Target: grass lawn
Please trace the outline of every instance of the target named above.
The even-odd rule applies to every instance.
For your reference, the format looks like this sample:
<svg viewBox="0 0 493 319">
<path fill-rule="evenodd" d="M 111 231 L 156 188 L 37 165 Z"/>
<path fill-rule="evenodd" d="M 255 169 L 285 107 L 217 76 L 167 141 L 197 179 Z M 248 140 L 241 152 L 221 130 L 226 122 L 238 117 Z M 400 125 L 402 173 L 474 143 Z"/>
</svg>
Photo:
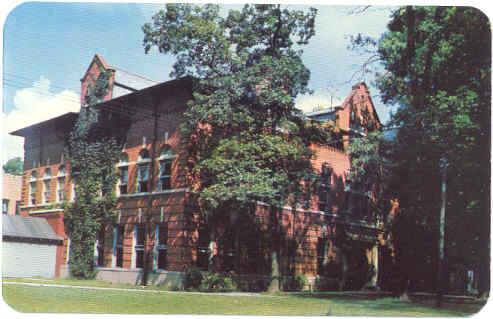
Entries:
<svg viewBox="0 0 493 319">
<path fill-rule="evenodd" d="M 446 309 L 437 309 L 423 306 L 390 298 L 383 298 L 368 300 L 360 298 L 339 296 L 335 294 L 288 294 L 268 295 L 264 294 L 244 295 L 191 294 L 186 292 L 164 292 L 96 290 L 73 288 L 30 286 L 3 284 L 3 297 L 6 302 L 17 311 L 28 312 L 122 313 L 137 314 L 207 314 L 230 315 L 316 315 L 387 316 L 462 316 L 469 315 L 474 312 Z M 117 287 L 104 282 L 75 280 L 76 285 L 109 287 Z M 52 282 L 23 280 L 14 280 L 42 283 L 50 283 L 67 284 L 71 280 L 57 280 Z M 9 278 L 3 281 L 14 281 Z"/>
</svg>

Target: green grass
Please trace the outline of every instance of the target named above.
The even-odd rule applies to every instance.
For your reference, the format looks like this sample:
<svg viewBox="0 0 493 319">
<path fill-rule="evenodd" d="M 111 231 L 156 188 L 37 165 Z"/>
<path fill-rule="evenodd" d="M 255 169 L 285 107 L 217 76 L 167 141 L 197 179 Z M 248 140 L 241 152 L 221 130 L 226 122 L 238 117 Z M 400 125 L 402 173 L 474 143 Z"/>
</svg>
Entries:
<svg viewBox="0 0 493 319">
<path fill-rule="evenodd" d="M 273 296 L 263 294 L 252 296 L 231 296 L 208 294 L 192 294 L 184 292 L 162 292 L 154 293 L 150 292 L 128 291 L 93 290 L 73 288 L 47 287 L 12 285 L 4 284 L 3 289 L 3 297 L 6 302 L 17 311 L 26 312 L 104 313 L 155 314 L 206 314 L 231 315 L 314 315 L 363 316 L 462 316 L 469 315 L 474 312 L 431 308 L 390 298 L 367 300 L 361 298 L 338 296 L 334 294 L 281 294 Z M 108 286 L 109 284 L 95 281 L 76 280 L 76 285 Z M 57 279 L 55 283 L 63 283 Z"/>
</svg>

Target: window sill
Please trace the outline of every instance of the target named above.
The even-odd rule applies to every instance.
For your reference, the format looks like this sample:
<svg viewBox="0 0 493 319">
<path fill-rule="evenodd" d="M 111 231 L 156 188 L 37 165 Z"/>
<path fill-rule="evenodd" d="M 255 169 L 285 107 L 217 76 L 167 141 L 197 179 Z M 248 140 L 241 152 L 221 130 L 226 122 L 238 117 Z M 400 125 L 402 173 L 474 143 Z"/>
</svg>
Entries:
<svg viewBox="0 0 493 319">
<path fill-rule="evenodd" d="M 171 189 L 162 191 L 150 192 L 135 193 L 129 194 L 124 194 L 117 197 L 120 198 L 127 198 L 136 197 L 147 196 L 152 195 L 150 196 L 165 194 L 177 193 L 181 192 L 185 192 L 189 190 L 188 188 L 178 188 L 174 189 Z"/>
<path fill-rule="evenodd" d="M 31 205 L 20 206 L 21 209 L 37 208 L 41 208 L 50 206 L 55 205 L 61 204 L 64 202 L 50 202 L 48 203 L 47 203 Z"/>
</svg>

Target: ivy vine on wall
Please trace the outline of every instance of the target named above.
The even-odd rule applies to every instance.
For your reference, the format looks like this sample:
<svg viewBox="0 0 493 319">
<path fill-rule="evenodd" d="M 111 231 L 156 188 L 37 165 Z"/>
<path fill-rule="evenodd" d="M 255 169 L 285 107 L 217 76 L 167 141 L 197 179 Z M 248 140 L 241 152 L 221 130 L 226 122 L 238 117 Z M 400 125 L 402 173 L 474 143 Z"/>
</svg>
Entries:
<svg viewBox="0 0 493 319">
<path fill-rule="evenodd" d="M 121 151 L 121 145 L 116 137 L 102 136 L 93 129 L 102 123 L 101 110 L 88 106 L 81 108 L 78 118 L 70 135 L 66 153 L 70 163 L 72 177 L 76 184 L 74 201 L 66 204 L 65 211 L 65 228 L 70 240 L 70 252 L 69 265 L 71 275 L 76 277 L 91 278 L 95 276 L 94 259 L 94 253 L 96 237 L 98 232 L 104 224 L 113 222 L 115 218 L 115 208 L 116 204 L 115 185 L 118 178 L 115 165 Z M 94 97 L 88 100 L 95 101 Z"/>
</svg>

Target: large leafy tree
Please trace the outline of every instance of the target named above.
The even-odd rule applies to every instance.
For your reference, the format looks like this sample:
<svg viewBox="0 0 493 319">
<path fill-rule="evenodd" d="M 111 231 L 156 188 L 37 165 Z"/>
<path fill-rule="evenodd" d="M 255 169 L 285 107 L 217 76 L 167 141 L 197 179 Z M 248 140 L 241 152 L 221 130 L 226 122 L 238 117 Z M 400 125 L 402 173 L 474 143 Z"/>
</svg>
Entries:
<svg viewBox="0 0 493 319">
<path fill-rule="evenodd" d="M 23 171 L 23 162 L 21 158 L 19 157 L 16 157 L 9 159 L 3 166 L 4 173 L 15 175 L 22 175 Z"/>
<path fill-rule="evenodd" d="M 440 191 L 441 175 L 439 163 L 442 157 L 448 160 L 446 219 L 446 256 L 450 269 L 455 264 L 462 264 L 471 268 L 480 267 L 479 288 L 482 293 L 489 291 L 489 227 L 490 223 L 489 200 L 490 111 L 491 43 L 490 26 L 487 17 L 474 8 L 462 7 L 417 7 L 409 6 L 394 10 L 387 31 L 378 42 L 360 37 L 355 38 L 357 44 L 375 44 L 377 55 L 385 71 L 376 80 L 385 103 L 400 105 L 389 124 L 398 128 L 397 134 L 388 154 L 388 159 L 395 164 L 387 184 L 387 189 L 399 198 L 401 210 L 394 231 L 398 248 L 396 258 L 401 267 L 404 282 L 411 282 L 416 288 L 427 289 L 434 280 L 434 262 L 437 258 L 438 248 L 438 220 L 440 205 Z"/>
<path fill-rule="evenodd" d="M 314 35 L 315 8 L 307 11 L 292 10 L 276 5 L 246 5 L 240 10 L 230 10 L 226 16 L 221 16 L 219 7 L 214 5 L 199 6 L 184 4 L 167 4 L 165 10 L 160 11 L 153 17 L 153 21 L 144 25 L 144 45 L 147 52 L 154 46 L 161 52 L 174 55 L 176 59 L 171 76 L 178 77 L 189 75 L 197 79 L 182 129 L 183 137 L 189 152 L 190 173 L 198 182 L 199 200 L 204 211 L 211 221 L 216 215 L 232 207 L 238 211 L 251 212 L 259 200 L 271 206 L 272 264 L 273 287 L 277 285 L 279 240 L 278 207 L 282 206 L 288 198 L 298 201 L 313 179 L 310 161 L 312 155 L 309 146 L 312 141 L 324 138 L 324 133 L 315 126 L 304 120 L 300 111 L 294 108 L 294 99 L 298 94 L 306 92 L 310 72 L 303 64 L 301 47 Z"/>
</svg>

